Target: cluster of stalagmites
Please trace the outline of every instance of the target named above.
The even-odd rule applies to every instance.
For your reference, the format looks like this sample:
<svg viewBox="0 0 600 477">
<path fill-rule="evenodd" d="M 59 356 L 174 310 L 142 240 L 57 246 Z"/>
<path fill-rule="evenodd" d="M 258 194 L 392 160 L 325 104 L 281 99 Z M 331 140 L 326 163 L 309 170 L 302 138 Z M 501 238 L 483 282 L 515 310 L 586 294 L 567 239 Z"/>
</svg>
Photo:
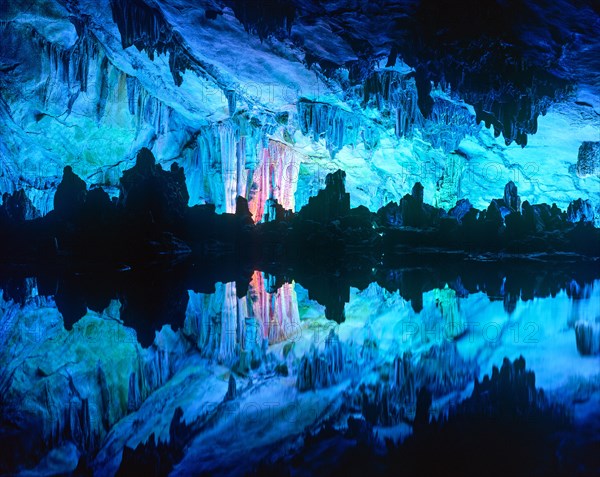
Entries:
<svg viewBox="0 0 600 477">
<path fill-rule="evenodd" d="M 89 190 L 85 182 L 75 174 L 70 166 L 65 167 L 62 180 L 57 188 L 54 199 L 54 210 L 38 220 L 23 220 L 38 217 L 35 211 L 21 190 L 12 195 L 5 194 L 0 220 L 6 225 L 7 254 L 26 256 L 30 258 L 76 256 L 122 260 L 125 256 L 154 256 L 189 253 L 189 246 L 176 236 L 181 236 L 191 210 L 186 206 L 189 198 L 184 172 L 175 162 L 167 172 L 158 164 L 149 149 L 144 148 L 138 153 L 135 167 L 125 171 L 121 180 L 119 198 L 111 197 L 100 186 Z"/>
<path fill-rule="evenodd" d="M 488 233 L 496 235 L 502 233 L 510 237 L 516 237 L 548 231 L 564 230 L 574 223 L 594 223 L 594 211 L 589 200 L 578 199 L 570 203 L 566 213 L 562 211 L 554 204 L 550 206 L 544 203 L 531 205 L 528 201 L 521 202 L 515 185 L 512 181 L 506 184 L 503 199 L 493 199 L 486 210 L 479 210 L 473 207 L 467 199 L 460 199 L 456 205 L 446 213 L 441 209 L 423 203 L 423 186 L 419 183 L 415 184 L 411 193 L 404 196 L 399 203 L 391 202 L 377 212 L 378 223 L 383 226 L 403 226 L 419 228 L 435 227 L 449 229 L 461 225 L 483 234 Z"/>
<path fill-rule="evenodd" d="M 53 211 L 36 221 L 37 213 L 22 191 L 5 195 L 0 214 L 6 246 L 2 252 L 15 256 L 39 257 L 74 256 L 126 260 L 177 257 L 195 252 L 205 254 L 215 249 L 228 249 L 257 260 L 280 258 L 290 261 L 306 260 L 311 257 L 338 256 L 348 250 L 361 250 L 361 254 L 395 250 L 399 247 L 432 247 L 484 251 L 504 251 L 519 253 L 560 251 L 599 256 L 598 229 L 593 227 L 594 211 L 590 201 L 579 199 L 572 202 L 565 213 L 555 205 L 522 203 L 513 182 L 506 184 L 503 198 L 493 199 L 486 210 L 477 210 L 464 198 L 448 211 L 423 203 L 423 185 L 418 183 L 397 203 L 392 201 L 373 214 L 364 206 L 350 208 L 350 196 L 345 189 L 345 173 L 341 170 L 327 175 L 325 187 L 297 213 L 287 211 L 273 198 L 267 204 L 269 221 L 255 226 L 246 198 L 238 197 L 234 214 L 216 214 L 214 204 L 187 206 L 189 198 L 183 170 L 175 162 L 167 172 L 158 164 L 150 151 L 144 147 L 138 154 L 135 166 L 122 174 L 119 197 L 111 199 L 102 188 L 87 189 L 86 184 L 67 166 L 56 192 Z"/>
<path fill-rule="evenodd" d="M 350 208 L 349 197 L 345 190 L 345 173 L 338 171 L 327 176 L 326 187 L 293 217 L 289 221 L 289 233 L 286 240 L 297 246 L 306 243 L 327 251 L 358 247 L 389 250 L 401 246 L 425 246 L 465 250 L 494 251 L 504 250 L 515 253 L 566 251 L 598 256 L 600 252 L 598 244 L 598 231 L 593 227 L 594 211 L 589 200 L 578 199 L 570 203 L 565 213 L 554 204 L 531 204 L 521 199 L 513 182 L 507 184 L 502 198 L 492 200 L 486 210 L 475 209 L 467 199 L 461 199 L 449 212 L 423 202 L 423 187 L 419 182 L 414 185 L 411 193 L 406 195 L 398 202 L 391 202 L 373 214 L 364 207 Z"/>
</svg>

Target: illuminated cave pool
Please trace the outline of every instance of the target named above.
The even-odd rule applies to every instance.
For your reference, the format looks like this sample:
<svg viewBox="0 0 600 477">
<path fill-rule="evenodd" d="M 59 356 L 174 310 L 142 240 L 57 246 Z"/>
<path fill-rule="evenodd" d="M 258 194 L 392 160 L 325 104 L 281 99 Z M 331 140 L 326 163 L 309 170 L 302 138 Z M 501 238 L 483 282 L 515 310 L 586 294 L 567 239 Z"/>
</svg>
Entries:
<svg viewBox="0 0 600 477">
<path fill-rule="evenodd" d="M 36 476 L 68 472 L 110 475 L 146 465 L 156 474 L 197 475 L 205 473 L 262 475 L 259 465 L 281 465 L 293 469 L 292 475 L 316 474 L 315 465 L 330 470 L 349 445 L 325 446 L 322 454 L 314 450 L 319 433 L 329 426 L 347 437 L 348 418 L 368 423 L 374 448 L 385 449 L 384 438 L 400 444 L 413 432 L 418 418 L 418 389 L 428 388 L 433 399 L 428 414 L 436 420 L 453 414 L 453 408 L 472 394 L 476 377 L 479 383 L 507 358 L 512 362 L 522 356 L 549 403 L 564 405 L 570 424 L 555 449 L 565 470 L 576 460 L 584 463 L 584 474 L 596 465 L 590 450 L 600 442 L 600 358 L 599 354 L 600 280 L 572 281 L 565 286 L 532 285 L 531 296 L 509 294 L 506 278 L 499 277 L 500 289 L 469 292 L 457 285 L 432 288 L 405 300 L 400 291 L 389 291 L 374 282 L 362 290 L 351 288 L 342 324 L 326 319 L 324 306 L 309 298 L 309 292 L 296 282 L 275 285 L 271 276 L 254 271 L 246 293 L 237 293 L 236 283 L 216 283 L 212 294 L 175 287 L 158 297 L 132 286 L 118 289 L 109 300 L 92 300 L 83 284 L 79 288 L 59 282 L 54 296 L 42 291 L 40 277 L 4 285 L 0 333 L 0 378 L 3 456 L 0 475 L 31 469 Z M 76 313 L 77 305 L 86 307 L 85 315 L 69 323 L 61 316 Z M 294 461 L 291 456 L 305 454 L 313 457 Z"/>
</svg>

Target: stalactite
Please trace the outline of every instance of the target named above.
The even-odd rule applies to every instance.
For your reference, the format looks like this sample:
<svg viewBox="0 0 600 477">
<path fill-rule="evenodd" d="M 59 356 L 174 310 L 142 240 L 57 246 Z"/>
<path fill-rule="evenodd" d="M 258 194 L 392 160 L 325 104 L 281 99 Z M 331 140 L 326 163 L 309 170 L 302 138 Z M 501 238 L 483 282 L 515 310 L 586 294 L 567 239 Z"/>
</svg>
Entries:
<svg viewBox="0 0 600 477">
<path fill-rule="evenodd" d="M 434 100 L 431 116 L 423 122 L 422 129 L 423 138 L 427 141 L 435 148 L 440 148 L 447 153 L 456 150 L 462 139 L 468 135 L 474 135 L 479 128 L 475 123 L 473 115 L 464 104 L 457 104 L 454 102 L 437 96 Z"/>
<path fill-rule="evenodd" d="M 148 92 L 142 85 L 137 78 L 125 75 L 128 108 L 130 113 L 134 118 L 137 131 L 139 132 L 144 125 L 151 125 L 157 135 L 164 135 L 168 133 L 169 129 L 169 120 L 172 116 L 173 110 Z"/>
<path fill-rule="evenodd" d="M 371 107 L 387 113 L 395 119 L 395 131 L 397 136 L 401 138 L 413 139 L 418 130 L 423 139 L 431 144 L 435 148 L 440 148 L 447 153 L 456 149 L 461 141 L 466 135 L 475 133 L 478 129 L 474 115 L 467 109 L 466 105 L 457 103 L 439 95 L 434 95 L 431 106 L 431 113 L 425 118 L 418 106 L 418 93 L 413 73 L 402 73 L 391 70 L 383 70 L 375 72 L 365 80 L 362 86 L 363 107 Z"/>
<path fill-rule="evenodd" d="M 217 357 L 220 362 L 228 363 L 232 361 L 236 356 L 237 316 L 237 307 L 236 288 L 235 283 L 230 282 L 224 285 L 224 299 L 221 317 L 221 333 L 219 351 Z"/>
<path fill-rule="evenodd" d="M 129 76 L 112 63 L 103 46 L 83 21 L 78 28 L 78 38 L 70 48 L 51 42 L 25 26 L 13 34 L 23 40 L 39 59 L 31 70 L 39 87 L 34 89 L 39 109 L 35 113 L 35 121 L 39 122 L 47 117 L 52 119 L 52 127 L 42 131 L 42 135 L 49 144 L 46 149 L 56 142 L 55 129 L 62 124 L 67 145 L 81 132 L 79 119 L 92 120 L 110 135 L 115 128 L 125 131 L 124 137 L 131 134 L 131 140 L 145 142 L 150 138 L 159 146 L 170 143 L 171 127 L 180 128 L 185 122 L 174 110 L 148 91 L 137 78 Z M 0 192 L 12 192 L 15 184 L 25 188 L 28 195 L 43 214 L 51 210 L 52 197 L 61 174 L 64 163 L 50 162 L 30 173 L 5 170 L 10 166 L 6 161 L 2 161 L 3 171 L 10 175 L 9 184 L 4 184 L 0 179 Z M 99 152 L 87 147 L 82 150 L 84 161 L 79 156 L 76 166 L 85 177 L 89 172 L 97 184 L 110 187 L 117 186 L 122 169 L 118 164 L 125 159 L 121 153 L 109 162 L 104 155 L 99 159 L 95 157 Z M 17 125 L 30 120 L 25 111 L 21 112 L 23 118 L 15 117 Z M 185 142 L 187 132 L 184 127 L 182 135 L 174 135 L 174 140 Z M 16 151 L 6 151 L 6 157 L 12 156 Z M 13 121 L 9 114 L 1 120 Z M 86 144 L 79 137 L 76 142 Z M 86 130 L 88 134 L 94 135 L 92 131 Z"/>
<path fill-rule="evenodd" d="M 411 400 L 411 401 L 416 399 L 416 392 L 415 375 L 412 362 L 413 358 L 412 353 L 406 351 L 401 357 L 397 356 L 393 362 L 393 376 L 392 385 L 404 396 Z"/>
<path fill-rule="evenodd" d="M 60 423 L 56 409 L 56 403 L 48 382 L 45 382 L 43 389 L 43 404 L 48 413 L 48 419 L 44 422 L 46 425 L 44 431 L 46 444 L 47 442 L 48 447 L 52 447 L 58 443 L 60 438 Z"/>
<path fill-rule="evenodd" d="M 200 294 L 193 294 L 190 299 L 186 316 L 185 333 L 193 339 L 202 356 L 212 361 L 231 363 L 236 357 L 237 349 L 236 345 L 237 339 L 242 334 L 237 330 L 238 320 L 238 305 L 235 288 L 235 283 L 218 283 L 213 294 L 208 295 Z"/>
<path fill-rule="evenodd" d="M 292 148 L 282 143 L 275 141 L 269 141 L 269 155 L 273 160 L 273 165 L 272 178 L 270 189 L 271 193 L 269 198 L 276 199 L 285 209 L 294 210 L 295 206 L 295 194 L 298 180 L 298 176 L 301 159 Z"/>
<path fill-rule="evenodd" d="M 119 29 L 123 48 L 133 45 L 140 51 L 145 51 L 152 61 L 155 54 L 169 54 L 169 66 L 175 85 L 180 86 L 183 80 L 182 75 L 190 66 L 191 62 L 189 54 L 183 47 L 179 36 L 165 19 L 161 11 L 139 0 L 111 0 L 111 6 L 113 18 Z"/>
<path fill-rule="evenodd" d="M 239 159 L 237 153 L 235 131 L 231 124 L 220 124 L 219 129 L 220 143 L 221 147 L 220 156 L 221 171 L 224 188 L 225 206 L 225 212 L 230 213 L 235 213 L 235 201 L 237 197 L 239 188 L 238 183 L 245 178 L 239 176 L 239 169 L 238 165 Z"/>
<path fill-rule="evenodd" d="M 187 181 L 190 192 L 190 204 L 214 202 L 217 212 L 235 213 L 235 200 L 239 196 L 247 198 L 250 212 L 255 222 L 263 220 L 266 200 L 274 198 L 287 209 L 295 209 L 295 195 L 298 179 L 301 157 L 292 147 L 278 141 L 267 139 L 267 129 L 244 124 L 244 119 L 236 118 L 236 121 L 229 121 L 201 129 L 196 139 L 196 146 L 190 158 L 182 163 L 188 172 Z"/>
<path fill-rule="evenodd" d="M 345 371 L 345 353 L 339 338 L 332 329 L 325 342 L 325 347 L 323 352 L 319 353 L 314 347 L 309 354 L 303 356 L 299 366 L 296 386 L 300 391 L 313 390 L 321 388 L 326 388 L 338 383 L 343 376 Z"/>
<path fill-rule="evenodd" d="M 258 166 L 252 173 L 248 194 L 249 207 L 256 223 L 264 218 L 266 202 L 270 199 L 275 199 L 284 209 L 295 210 L 295 197 L 301 160 L 301 156 L 286 144 L 272 140 L 268 143 L 268 148 L 262 149 L 262 158 Z"/>
<path fill-rule="evenodd" d="M 325 140 L 326 145 L 332 156 L 346 145 L 354 145 L 358 143 L 361 124 L 359 117 L 351 111 L 347 111 L 338 106 L 325 103 L 300 100 L 297 104 L 297 110 L 299 126 L 303 134 L 310 136 L 317 142 L 322 136 Z"/>
<path fill-rule="evenodd" d="M 371 107 L 376 108 L 380 111 L 390 111 L 395 119 L 395 132 L 398 137 L 412 138 L 415 126 L 422 122 L 422 116 L 417 106 L 418 96 L 415 83 L 412 75 L 390 70 L 376 71 L 363 82 L 362 89 L 363 107 Z"/>
<path fill-rule="evenodd" d="M 252 182 L 248 190 L 248 203 L 249 209 L 256 223 L 263 218 L 265 211 L 265 205 L 269 197 L 271 188 L 270 186 L 272 178 L 271 167 L 271 156 L 268 148 L 261 149 L 261 158 L 257 168 L 253 171 Z"/>
</svg>

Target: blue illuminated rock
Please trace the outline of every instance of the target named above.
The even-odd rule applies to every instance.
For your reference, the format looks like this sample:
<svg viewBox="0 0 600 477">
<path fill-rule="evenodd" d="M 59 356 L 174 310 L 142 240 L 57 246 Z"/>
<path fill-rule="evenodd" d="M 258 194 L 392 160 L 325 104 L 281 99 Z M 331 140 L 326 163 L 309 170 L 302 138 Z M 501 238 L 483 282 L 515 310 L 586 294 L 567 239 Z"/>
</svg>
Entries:
<svg viewBox="0 0 600 477">
<path fill-rule="evenodd" d="M 567 210 L 567 219 L 569 222 L 576 223 L 580 222 L 587 223 L 593 223 L 595 215 L 594 210 L 590 201 L 586 199 L 578 199 L 571 202 Z"/>
<path fill-rule="evenodd" d="M 183 1 L 187 16 L 170 2 L 114 1 L 102 6 L 87 2 L 62 3 L 46 0 L 45 7 L 23 12 L 13 6 L 3 11 L 0 48 L 4 81 L 0 115 L 2 127 L 0 191 L 12 193 L 22 188 L 42 215 L 48 212 L 64 167 L 68 165 L 92 186 L 102 186 L 112 198 L 118 194 L 119 178 L 142 146 L 151 149 L 165 170 L 175 161 L 185 168 L 191 206 L 214 203 L 218 212 L 234 213 L 236 196 L 246 197 L 255 221 L 263 219 L 265 202 L 273 196 L 286 209 L 299 210 L 321 185 L 327 173 L 342 168 L 348 174 L 346 186 L 355 206 L 366 205 L 372 212 L 391 201 L 398 202 L 417 179 L 429 190 L 443 178 L 444 190 L 438 203 L 447 206 L 467 197 L 479 210 L 502 191 L 499 186 L 510 179 L 535 203 L 555 203 L 561 208 L 581 196 L 597 207 L 597 118 L 593 115 L 596 93 L 580 42 L 562 38 L 577 25 L 593 25 L 595 10 L 582 14 L 577 7 L 560 17 L 570 28 L 556 30 L 563 43 L 538 39 L 542 26 L 515 38 L 510 27 L 497 29 L 491 39 L 470 26 L 480 21 L 477 11 L 455 20 L 473 36 L 469 42 L 455 25 L 447 30 L 446 49 L 439 52 L 428 4 L 408 12 L 403 6 L 386 12 L 375 6 L 347 32 L 339 35 L 334 12 L 325 10 L 319 26 L 313 25 L 311 8 L 303 2 L 283 2 L 268 12 L 258 3 L 243 6 L 238 2 L 225 9 Z M 402 30 L 410 41 L 400 42 L 389 25 L 418 13 L 418 19 Z M 518 23 L 545 24 L 546 16 L 528 7 Z M 497 4 L 492 10 L 504 26 L 515 19 Z M 569 45 L 564 66 L 548 67 L 561 53 L 557 45 Z M 572 81 L 581 82 L 577 101 L 566 101 Z M 532 146 L 521 151 L 504 145 L 514 141 Z M 396 179 L 408 173 L 419 175 L 408 182 Z M 453 18 L 454 12 L 444 6 L 444 18 Z M 469 57 L 481 60 L 467 67 Z M 359 15 L 352 6 L 346 15 Z M 524 55 L 532 47 L 537 54 Z M 480 121 L 493 130 L 481 129 Z M 366 21 L 370 14 L 379 20 Z"/>
<path fill-rule="evenodd" d="M 471 203 L 470 203 L 468 199 L 460 199 L 453 208 L 448 211 L 448 215 L 455 218 L 460 225 L 463 219 L 466 215 L 473 207 Z"/>
<path fill-rule="evenodd" d="M 7 192 L 2 195 L 2 204 L 0 207 L 0 217 L 13 222 L 22 222 L 26 220 L 32 220 L 40 216 L 39 212 L 28 197 L 23 189 L 20 189 L 11 194 Z"/>
</svg>

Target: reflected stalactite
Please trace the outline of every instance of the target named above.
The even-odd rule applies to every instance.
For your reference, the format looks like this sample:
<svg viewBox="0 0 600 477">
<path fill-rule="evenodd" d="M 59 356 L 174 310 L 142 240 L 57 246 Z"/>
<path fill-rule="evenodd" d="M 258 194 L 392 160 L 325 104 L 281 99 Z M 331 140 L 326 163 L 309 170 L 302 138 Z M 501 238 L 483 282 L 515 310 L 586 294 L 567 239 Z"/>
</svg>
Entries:
<svg viewBox="0 0 600 477">
<path fill-rule="evenodd" d="M 41 442 L 47 449 L 58 449 L 66 442 L 72 442 L 78 452 L 88 455 L 95 452 L 109 431 L 131 413 L 140 419 L 157 405 L 155 399 L 169 399 L 180 394 L 160 391 L 171 386 L 183 387 L 181 376 L 194 376 L 198 371 L 198 361 L 186 364 L 195 353 L 207 358 L 201 372 L 204 380 L 214 364 L 220 363 L 230 368 L 229 387 L 225 382 L 218 398 L 239 407 L 254 379 L 267 387 L 273 375 L 296 383 L 299 399 L 315 390 L 337 393 L 337 386 L 373 372 L 382 374 L 376 383 L 348 387 L 344 411 L 362 416 L 369 424 L 389 428 L 417 425 L 420 390 L 427 389 L 436 408 L 435 415 L 445 415 L 439 404 L 464 389 L 478 375 L 479 363 L 489 349 L 495 349 L 500 345 L 521 346 L 510 332 L 495 342 L 477 340 L 477 360 L 464 356 L 462 351 L 472 340 L 440 334 L 432 345 L 421 341 L 402 343 L 410 351 L 392 358 L 397 346 L 384 347 L 385 333 L 375 319 L 362 333 L 355 322 L 365 318 L 355 309 L 348 313 L 349 324 L 323 334 L 319 327 L 319 341 L 313 341 L 313 334 L 293 333 L 300 329 L 300 311 L 294 283 L 283 282 L 257 271 L 252 274 L 246 295 L 237 295 L 242 285 L 217 283 L 213 294 L 190 292 L 183 334 L 173 332 L 170 326 L 163 327 L 147 349 L 140 348 L 133 330 L 124 328 L 118 321 L 118 304 L 114 299 L 109 310 L 88 313 L 67 331 L 60 324 L 60 315 L 51 299 L 40 295 L 35 280 L 29 279 L 3 293 L 2 307 L 0 362 L 7 362 L 6 353 L 30 356 L 27 366 L 0 370 L 4 417 L 16 420 L 10 410 L 24 392 L 28 393 L 25 403 L 46 411 L 27 417 L 30 428 L 44 429 L 37 437 L 28 434 L 31 443 Z M 440 315 L 450 329 L 474 306 L 478 313 L 487 314 L 478 297 L 468 299 L 469 294 L 484 291 L 495 298 L 505 293 L 508 281 L 495 269 L 489 274 L 491 283 L 474 284 L 466 273 L 453 280 L 443 276 L 442 281 L 462 289 L 460 310 L 456 305 L 458 294 L 447 286 L 429 293 L 419 317 L 407 307 L 402 308 L 414 321 L 418 335 L 432 333 L 431 319 L 440 324 Z M 595 321 L 597 286 L 573 281 L 569 293 L 573 301 L 563 292 L 547 300 L 570 303 L 582 320 L 574 324 L 572 347 L 584 355 L 597 355 L 598 331 Z M 352 300 L 365 300 L 368 307 L 382 307 L 380 294 L 358 292 Z M 393 329 L 403 322 L 393 297 L 387 294 L 396 322 Z M 544 278 L 534 283 L 533 296 L 542 296 L 541 290 L 550 283 Z M 527 309 L 534 318 L 541 308 L 539 299 Z M 418 420 L 422 432 L 428 425 L 422 412 Z M 192 419 L 187 422 L 195 432 L 200 432 Z M 364 337 L 363 345 L 356 346 L 354 339 Z M 22 446 L 19 439 L 14 439 L 14 446 Z M 489 386 L 489 380 L 484 379 L 482 386 Z M 432 282 L 426 275 L 420 279 Z"/>
<path fill-rule="evenodd" d="M 268 340 L 269 344 L 273 344 L 292 338 L 299 326 L 298 305 L 293 283 L 284 283 L 272 293 L 267 292 L 263 273 L 255 270 L 250 284 L 248 297 L 251 309 L 251 317 L 256 319 L 262 333 L 262 338 Z"/>
<path fill-rule="evenodd" d="M 231 363 L 240 358 L 240 352 L 247 352 L 256 355 L 255 359 L 259 359 L 263 344 L 272 345 L 292 338 L 299 328 L 299 318 L 298 305 L 293 283 L 285 283 L 271 292 L 267 291 L 262 271 L 255 271 L 249 283 L 247 295 L 240 298 L 236 296 L 236 283 L 217 284 L 215 293 L 208 296 L 200 293 L 191 293 L 184 330 L 189 336 L 193 337 L 200 351 L 205 357 L 225 363 Z"/>
<path fill-rule="evenodd" d="M 45 0 L 4 2 L 0 17 L 0 440 L 2 475 L 219 475 L 463 473 L 600 475 L 597 459 L 600 335 L 600 235 L 597 59 L 599 7 L 591 0 L 551 2 L 466 0 L 465 4 L 427 0 L 313 2 L 296 0 L 109 0 L 104 2 Z"/>
</svg>

